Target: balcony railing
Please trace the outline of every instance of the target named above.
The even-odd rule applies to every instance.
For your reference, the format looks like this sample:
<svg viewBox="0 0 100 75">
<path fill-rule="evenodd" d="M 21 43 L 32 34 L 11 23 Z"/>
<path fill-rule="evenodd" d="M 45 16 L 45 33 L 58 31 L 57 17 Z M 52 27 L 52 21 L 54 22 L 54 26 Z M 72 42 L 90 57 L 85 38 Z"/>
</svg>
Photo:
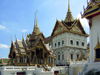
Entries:
<svg viewBox="0 0 100 75">
<path fill-rule="evenodd" d="M 26 66 L 2 66 L 1 68 L 0 66 L 0 71 L 3 70 L 24 70 L 22 69 L 30 70 L 34 70 L 35 68 L 35 66 L 28 66 L 30 67 Z"/>
</svg>

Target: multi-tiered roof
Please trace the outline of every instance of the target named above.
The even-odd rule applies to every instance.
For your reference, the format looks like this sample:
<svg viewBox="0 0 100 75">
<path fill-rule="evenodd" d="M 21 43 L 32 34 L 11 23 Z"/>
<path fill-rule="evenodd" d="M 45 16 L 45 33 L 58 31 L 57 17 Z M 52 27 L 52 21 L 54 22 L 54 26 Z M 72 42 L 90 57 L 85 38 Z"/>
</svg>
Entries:
<svg viewBox="0 0 100 75">
<path fill-rule="evenodd" d="M 47 57 L 57 58 L 56 57 L 56 56 L 52 48 L 47 44 L 45 44 L 43 40 L 45 37 L 43 34 L 44 33 L 41 33 L 39 28 L 38 25 L 38 18 L 36 18 L 36 25 L 34 22 L 34 28 L 32 34 L 27 35 L 26 40 L 25 40 L 23 36 L 22 39 L 23 40 L 18 40 L 17 37 L 15 43 L 11 38 L 11 45 L 10 49 L 9 58 L 11 58 L 10 63 L 11 61 L 11 65 L 22 65 L 20 66 L 25 65 L 26 65 L 24 61 L 24 63 L 22 63 L 22 59 L 23 61 L 26 60 L 21 58 L 23 57 L 24 59 L 24 56 L 28 58 L 27 64 L 32 65 L 30 61 L 33 60 L 30 56 L 32 53 L 33 51 L 34 53 L 34 60 L 35 62 L 33 63 L 37 64 L 37 61 L 36 60 L 41 58 L 41 60 L 47 59 Z M 21 60 L 21 64 L 18 63 L 18 59 L 16 58 L 19 58 L 19 56 Z M 38 57 L 35 56 L 36 54 L 37 56 Z M 38 56 L 41 55 L 41 57 Z M 41 54 L 38 54 L 39 53 Z"/>
<path fill-rule="evenodd" d="M 88 0 L 87 1 L 87 6 L 88 7 L 84 8 L 84 13 L 82 15 L 83 19 L 85 17 L 88 19 L 100 14 L 100 0 L 90 0 L 88 3 Z"/>
<path fill-rule="evenodd" d="M 82 25 L 79 19 L 74 19 L 71 12 L 70 8 L 70 4 L 68 1 L 68 10 L 65 20 L 59 21 L 57 19 L 55 26 L 51 35 L 51 36 L 55 36 L 64 32 L 68 32 L 80 35 L 88 37 L 88 34 L 87 34 L 82 26 Z M 59 29 L 62 28 L 61 30 Z M 59 27 L 59 28 L 58 29 L 58 27 Z"/>
</svg>

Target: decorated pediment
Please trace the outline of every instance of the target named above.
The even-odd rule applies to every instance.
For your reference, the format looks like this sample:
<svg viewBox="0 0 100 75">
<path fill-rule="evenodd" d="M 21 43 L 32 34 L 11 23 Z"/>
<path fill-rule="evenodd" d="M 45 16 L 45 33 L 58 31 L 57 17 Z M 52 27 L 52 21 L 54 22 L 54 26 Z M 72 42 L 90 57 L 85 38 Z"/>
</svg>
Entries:
<svg viewBox="0 0 100 75">
<path fill-rule="evenodd" d="M 43 45 L 41 41 L 39 40 L 36 46 L 41 46 L 42 48 Z"/>
<path fill-rule="evenodd" d="M 85 31 L 80 21 L 81 20 L 77 20 L 77 22 L 73 25 L 71 30 L 70 31 L 77 33 L 78 33 L 88 36 L 88 35 Z"/>
<path fill-rule="evenodd" d="M 57 21 L 53 30 L 52 35 L 51 33 L 52 36 L 57 34 L 61 33 L 66 30 L 66 28 L 62 23 L 57 20 Z"/>
<path fill-rule="evenodd" d="M 80 32 L 82 33 L 82 29 L 80 28 L 78 24 L 76 24 L 72 29 L 73 31 Z"/>
<path fill-rule="evenodd" d="M 45 51 L 43 52 L 48 52 L 48 50 L 44 43 L 43 42 L 41 38 L 36 42 L 36 43 L 34 47 L 39 49 L 39 50 L 43 49 Z"/>
<path fill-rule="evenodd" d="M 59 24 L 55 30 L 54 34 L 59 32 L 62 31 L 63 31 L 63 26 L 62 28 Z"/>
<path fill-rule="evenodd" d="M 97 44 L 95 48 L 94 47 L 95 53 L 95 62 L 99 62 L 98 61 L 100 62 L 100 45 L 99 38 L 98 36 Z"/>
</svg>

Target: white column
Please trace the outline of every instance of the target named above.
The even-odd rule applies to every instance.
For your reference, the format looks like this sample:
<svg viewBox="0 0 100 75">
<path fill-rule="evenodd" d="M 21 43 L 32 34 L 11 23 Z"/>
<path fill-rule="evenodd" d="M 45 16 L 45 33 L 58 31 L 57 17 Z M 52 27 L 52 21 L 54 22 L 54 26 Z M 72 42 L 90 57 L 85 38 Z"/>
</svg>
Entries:
<svg viewBox="0 0 100 75">
<path fill-rule="evenodd" d="M 50 64 L 51 62 L 51 56 L 50 58 Z"/>
<path fill-rule="evenodd" d="M 24 61 L 24 55 L 23 57 L 23 63 Z"/>
<path fill-rule="evenodd" d="M 90 63 L 93 63 L 93 39 L 92 30 L 90 30 Z M 92 28 L 92 27 L 91 26 L 91 28 Z"/>
</svg>

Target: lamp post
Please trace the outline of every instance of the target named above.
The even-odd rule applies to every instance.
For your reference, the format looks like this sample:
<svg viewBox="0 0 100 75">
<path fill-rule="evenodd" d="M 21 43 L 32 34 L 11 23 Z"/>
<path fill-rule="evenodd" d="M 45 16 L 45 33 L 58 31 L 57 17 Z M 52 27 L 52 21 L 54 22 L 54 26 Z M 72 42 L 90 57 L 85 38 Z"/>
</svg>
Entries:
<svg viewBox="0 0 100 75">
<path fill-rule="evenodd" d="M 68 61 L 66 65 L 68 69 L 68 75 L 69 75 L 69 73 L 70 63 Z"/>
<path fill-rule="evenodd" d="M 67 64 L 68 68 L 68 75 L 69 75 L 69 69 L 70 67 L 69 66 L 71 65 Z"/>
</svg>

